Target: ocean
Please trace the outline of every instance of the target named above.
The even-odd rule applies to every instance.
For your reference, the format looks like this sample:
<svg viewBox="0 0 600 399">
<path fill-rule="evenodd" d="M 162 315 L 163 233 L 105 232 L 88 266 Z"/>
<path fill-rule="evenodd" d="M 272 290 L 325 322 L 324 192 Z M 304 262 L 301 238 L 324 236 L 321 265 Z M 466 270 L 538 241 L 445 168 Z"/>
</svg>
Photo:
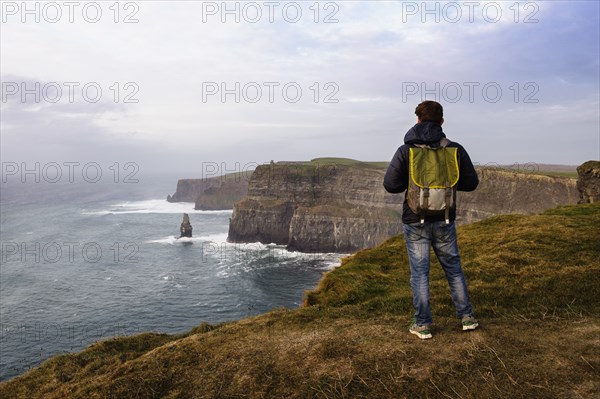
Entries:
<svg viewBox="0 0 600 399">
<path fill-rule="evenodd" d="M 234 244 L 226 243 L 230 211 L 194 211 L 192 203 L 168 203 L 164 198 L 175 191 L 176 179 L 159 177 L 132 184 L 102 182 L 46 183 L 11 181 L 0 186 L 0 238 L 2 249 L 0 264 L 0 381 L 20 374 L 56 354 L 77 351 L 98 340 L 143 332 L 182 333 L 203 322 L 217 323 L 259 314 L 278 307 L 295 308 L 302 304 L 304 291 L 315 287 L 325 272 L 339 265 L 341 254 L 310 254 L 287 251 L 283 246 L 256 243 Z M 177 239 L 184 211 L 188 213 L 193 227 L 193 239 Z"/>
</svg>

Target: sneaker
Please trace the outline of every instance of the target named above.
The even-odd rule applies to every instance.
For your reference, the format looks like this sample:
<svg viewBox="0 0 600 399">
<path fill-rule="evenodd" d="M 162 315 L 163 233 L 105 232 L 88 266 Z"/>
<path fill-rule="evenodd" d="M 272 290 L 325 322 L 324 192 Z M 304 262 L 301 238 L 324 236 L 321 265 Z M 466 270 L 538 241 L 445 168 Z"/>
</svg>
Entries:
<svg viewBox="0 0 600 399">
<path fill-rule="evenodd" d="M 471 330 L 475 330 L 479 325 L 478 321 L 472 316 L 471 315 L 467 315 L 462 317 L 462 330 L 465 331 Z"/>
<path fill-rule="evenodd" d="M 415 319 L 414 318 L 409 328 L 409 332 L 416 335 L 421 339 L 428 339 L 432 338 L 432 335 L 429 329 L 429 326 L 425 325 L 426 326 L 418 326 Z"/>
</svg>

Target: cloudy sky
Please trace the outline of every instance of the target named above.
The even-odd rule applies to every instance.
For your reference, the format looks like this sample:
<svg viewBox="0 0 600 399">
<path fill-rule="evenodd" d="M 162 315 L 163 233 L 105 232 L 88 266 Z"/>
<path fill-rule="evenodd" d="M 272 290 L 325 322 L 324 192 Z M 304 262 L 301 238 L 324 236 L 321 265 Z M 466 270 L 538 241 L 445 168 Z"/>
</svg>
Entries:
<svg viewBox="0 0 600 399">
<path fill-rule="evenodd" d="M 445 107 L 445 131 L 449 138 L 464 145 L 475 162 L 509 164 L 526 162 L 573 164 L 600 158 L 599 5 L 598 1 L 478 2 L 343 1 L 202 2 L 196 1 L 72 2 L 2 2 L 0 72 L 2 83 L 1 122 L 1 153 L 3 162 L 97 162 L 101 164 L 136 162 L 146 172 L 166 171 L 185 177 L 197 176 L 203 164 L 215 162 L 230 171 L 247 164 L 332 156 L 387 162 L 415 121 L 414 108 L 423 99 L 439 100 Z"/>
</svg>

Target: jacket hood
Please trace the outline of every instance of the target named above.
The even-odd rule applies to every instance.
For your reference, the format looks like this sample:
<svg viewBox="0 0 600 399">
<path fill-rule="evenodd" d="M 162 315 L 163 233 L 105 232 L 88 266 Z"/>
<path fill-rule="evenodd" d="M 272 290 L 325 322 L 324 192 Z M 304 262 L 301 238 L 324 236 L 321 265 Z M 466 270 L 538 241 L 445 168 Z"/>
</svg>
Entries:
<svg viewBox="0 0 600 399">
<path fill-rule="evenodd" d="M 406 134 L 404 138 L 404 144 L 428 144 L 430 145 L 439 143 L 441 139 L 446 137 L 442 130 L 442 128 L 440 124 L 436 122 L 431 122 L 428 121 L 424 122 L 418 123 L 411 128 Z"/>
</svg>

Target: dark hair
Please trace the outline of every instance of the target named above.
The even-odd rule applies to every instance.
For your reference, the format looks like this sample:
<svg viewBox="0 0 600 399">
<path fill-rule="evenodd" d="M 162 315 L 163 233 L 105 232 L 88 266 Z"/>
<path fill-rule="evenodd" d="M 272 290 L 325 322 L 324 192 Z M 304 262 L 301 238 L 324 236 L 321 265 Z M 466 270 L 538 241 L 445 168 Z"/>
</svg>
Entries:
<svg viewBox="0 0 600 399">
<path fill-rule="evenodd" d="M 415 110 L 415 114 L 420 118 L 421 122 L 430 121 L 437 122 L 441 122 L 443 118 L 443 109 L 442 105 L 437 102 L 428 100 L 420 103 Z"/>
</svg>

